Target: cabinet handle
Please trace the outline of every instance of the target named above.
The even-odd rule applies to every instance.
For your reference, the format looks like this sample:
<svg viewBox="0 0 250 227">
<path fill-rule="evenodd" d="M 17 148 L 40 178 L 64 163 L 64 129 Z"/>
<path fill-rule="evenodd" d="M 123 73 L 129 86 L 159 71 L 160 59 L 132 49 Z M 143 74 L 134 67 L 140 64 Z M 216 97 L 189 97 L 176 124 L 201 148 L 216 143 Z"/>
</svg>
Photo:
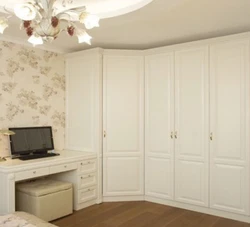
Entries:
<svg viewBox="0 0 250 227">
<path fill-rule="evenodd" d="M 103 134 L 104 138 L 106 138 L 106 132 L 105 130 Z"/>
<path fill-rule="evenodd" d="M 210 133 L 210 139 L 212 142 L 213 138 L 213 133 Z"/>
<path fill-rule="evenodd" d="M 81 179 L 86 179 L 92 177 L 92 175 L 88 175 L 87 177 L 81 177 Z"/>
<path fill-rule="evenodd" d="M 171 132 L 171 139 L 173 139 L 173 132 Z"/>
<path fill-rule="evenodd" d="M 67 168 L 67 165 L 65 165 L 64 168 Z"/>
<path fill-rule="evenodd" d="M 175 139 L 177 139 L 177 130 L 175 133 Z"/>
<path fill-rule="evenodd" d="M 36 171 L 33 171 L 33 174 L 36 174 Z"/>
</svg>

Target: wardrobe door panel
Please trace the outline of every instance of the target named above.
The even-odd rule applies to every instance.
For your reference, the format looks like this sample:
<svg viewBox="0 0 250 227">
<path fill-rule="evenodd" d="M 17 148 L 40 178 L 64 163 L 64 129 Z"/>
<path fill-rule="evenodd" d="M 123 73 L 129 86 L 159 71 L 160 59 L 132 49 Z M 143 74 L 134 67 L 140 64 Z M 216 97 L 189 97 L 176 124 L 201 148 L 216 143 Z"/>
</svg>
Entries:
<svg viewBox="0 0 250 227">
<path fill-rule="evenodd" d="M 210 163 L 211 174 L 210 195 L 212 208 L 244 214 L 249 214 L 249 100 L 249 39 L 245 39 L 211 45 L 211 82 L 211 132 L 213 135 L 213 139 L 211 142 L 211 159 Z"/>
<path fill-rule="evenodd" d="M 173 148 L 174 140 L 173 135 L 174 121 L 173 117 L 174 111 L 173 95 L 174 83 L 173 79 L 174 69 L 174 56 L 172 52 L 170 53 L 148 56 L 146 58 L 146 104 L 145 108 L 146 112 L 146 120 L 145 143 L 146 157 L 145 176 L 146 182 L 145 187 L 146 191 L 146 195 L 152 196 L 165 199 L 173 199 L 173 185 L 174 187 L 173 178 L 174 173 L 173 152 Z M 171 131 L 172 133 L 172 139 L 171 136 Z"/>
<path fill-rule="evenodd" d="M 99 98 L 99 89 L 98 85 L 100 78 L 100 67 L 102 63 L 99 55 L 84 55 L 82 56 L 76 56 L 68 58 L 66 64 L 67 71 L 66 84 L 67 88 L 66 89 L 67 94 L 66 97 L 66 148 L 68 149 L 89 151 L 90 152 L 96 152 L 97 140 L 96 127 L 98 126 L 97 122 L 98 116 L 96 117 L 96 102 Z"/>
<path fill-rule="evenodd" d="M 144 73 L 143 66 L 144 60 L 142 56 L 124 55 L 121 50 L 114 53 L 104 55 L 104 81 L 103 90 L 104 94 L 103 98 L 104 100 L 103 129 L 105 133 L 103 152 L 104 166 L 104 196 L 111 196 L 142 195 L 144 192 L 144 137 Z"/>
<path fill-rule="evenodd" d="M 152 157 L 147 157 L 146 169 L 147 167 L 146 174 L 146 195 L 152 196 L 165 199 L 173 199 L 173 163 L 172 159 L 161 157 Z"/>
<path fill-rule="evenodd" d="M 109 196 L 120 195 L 130 195 L 141 194 L 141 185 L 142 183 L 141 170 L 143 166 L 143 160 L 139 157 L 106 157 L 104 165 L 104 173 L 106 177 L 105 183 L 105 187 L 106 191 L 105 195 Z"/>
<path fill-rule="evenodd" d="M 209 105 L 208 101 L 209 96 L 208 85 L 209 80 L 208 75 L 208 46 L 178 51 L 176 52 L 175 61 L 175 199 L 181 202 L 185 202 L 202 206 L 208 206 L 208 173 L 209 131 L 208 117 L 209 115 Z"/>
</svg>

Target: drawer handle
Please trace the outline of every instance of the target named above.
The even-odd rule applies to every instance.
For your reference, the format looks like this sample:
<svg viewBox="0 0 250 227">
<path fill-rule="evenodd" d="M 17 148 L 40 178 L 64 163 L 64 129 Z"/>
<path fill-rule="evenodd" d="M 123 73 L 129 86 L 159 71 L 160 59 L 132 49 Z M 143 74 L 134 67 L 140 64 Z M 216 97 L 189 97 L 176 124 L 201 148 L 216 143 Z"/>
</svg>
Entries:
<svg viewBox="0 0 250 227">
<path fill-rule="evenodd" d="M 93 189 L 88 189 L 84 192 L 88 192 L 96 190 L 92 188 Z"/>
<path fill-rule="evenodd" d="M 81 163 L 82 167 L 83 165 L 94 164 L 94 162 L 88 161 L 89 162 Z"/>
<path fill-rule="evenodd" d="M 89 175 L 86 177 L 81 177 L 81 179 L 86 179 L 92 177 L 94 175 Z"/>
<path fill-rule="evenodd" d="M 36 174 L 36 171 L 33 171 L 33 174 Z"/>
<path fill-rule="evenodd" d="M 64 168 L 67 168 L 67 165 L 65 165 Z"/>
</svg>

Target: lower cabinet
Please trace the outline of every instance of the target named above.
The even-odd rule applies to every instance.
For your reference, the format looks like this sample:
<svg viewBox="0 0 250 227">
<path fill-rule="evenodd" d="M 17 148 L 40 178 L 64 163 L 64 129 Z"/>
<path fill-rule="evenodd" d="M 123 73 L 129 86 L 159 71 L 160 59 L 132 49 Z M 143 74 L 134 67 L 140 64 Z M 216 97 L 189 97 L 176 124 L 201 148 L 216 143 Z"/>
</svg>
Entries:
<svg viewBox="0 0 250 227">
<path fill-rule="evenodd" d="M 172 160 L 171 160 L 167 158 L 153 157 L 147 157 L 146 162 L 146 171 L 145 176 L 146 174 L 145 190 L 146 190 L 145 194 L 150 196 L 154 196 L 158 198 L 167 199 L 168 199 L 172 200 L 174 195 L 173 188 L 173 164 Z"/>
</svg>

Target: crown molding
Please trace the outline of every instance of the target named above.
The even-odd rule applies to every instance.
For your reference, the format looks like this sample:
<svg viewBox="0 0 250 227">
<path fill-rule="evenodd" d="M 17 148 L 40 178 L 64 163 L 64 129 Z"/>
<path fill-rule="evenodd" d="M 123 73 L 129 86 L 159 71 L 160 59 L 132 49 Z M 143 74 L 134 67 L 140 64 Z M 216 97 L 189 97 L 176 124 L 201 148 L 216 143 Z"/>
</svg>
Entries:
<svg viewBox="0 0 250 227">
<path fill-rule="evenodd" d="M 57 48 L 52 46 L 40 45 L 35 46 L 35 47 L 26 40 L 25 40 L 21 38 L 14 37 L 6 35 L 0 35 L 0 41 L 12 42 L 13 43 L 22 45 L 27 47 L 40 49 L 43 50 L 53 52 L 60 54 L 64 54 L 70 52 L 70 50 L 68 49 L 64 50 L 66 49 Z"/>
</svg>

